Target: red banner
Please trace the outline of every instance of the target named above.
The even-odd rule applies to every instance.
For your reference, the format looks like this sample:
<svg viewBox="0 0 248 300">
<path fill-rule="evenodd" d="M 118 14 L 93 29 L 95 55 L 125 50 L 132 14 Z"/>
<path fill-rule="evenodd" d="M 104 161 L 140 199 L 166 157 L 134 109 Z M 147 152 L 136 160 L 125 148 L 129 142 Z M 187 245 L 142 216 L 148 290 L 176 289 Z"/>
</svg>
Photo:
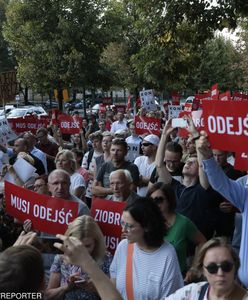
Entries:
<svg viewBox="0 0 248 300">
<path fill-rule="evenodd" d="M 231 99 L 231 95 L 230 91 L 227 91 L 227 92 L 219 94 L 219 100 L 224 101 L 230 101 Z"/>
<path fill-rule="evenodd" d="M 46 128 L 50 121 L 49 117 L 44 117 L 38 118 L 33 116 L 29 116 L 27 117 L 22 117 L 18 118 L 8 119 L 8 121 L 13 131 L 17 132 L 15 133 L 20 133 L 28 131 L 30 131 L 35 134 L 38 128 L 44 127 Z"/>
<path fill-rule="evenodd" d="M 242 94 L 238 92 L 234 92 L 232 98 L 234 101 L 239 101 L 246 100 L 247 102 L 248 98 L 248 95 L 246 94 Z"/>
<path fill-rule="evenodd" d="M 231 101 L 224 101 L 226 102 L 218 101 L 203 102 L 203 114 L 205 129 L 208 133 L 212 148 L 228 151 L 237 152 L 246 152 L 247 150 L 248 122 L 247 111 L 247 103 L 244 101 L 237 102 Z"/>
<path fill-rule="evenodd" d="M 234 168 L 242 171 L 248 171 L 248 153 L 237 153 L 236 151 L 235 156 L 235 161 Z"/>
<path fill-rule="evenodd" d="M 62 134 L 74 134 L 79 133 L 82 127 L 82 118 L 80 117 L 72 116 L 64 114 L 62 114 L 58 116 L 59 126 Z"/>
<path fill-rule="evenodd" d="M 216 84 L 212 86 L 211 91 L 211 99 L 214 100 L 218 100 L 219 93 L 218 88 L 218 84 Z"/>
<path fill-rule="evenodd" d="M 56 233 L 64 234 L 67 229 L 68 225 L 78 216 L 78 203 L 73 201 L 66 200 L 55 198 L 45 195 L 41 195 L 34 192 L 15 185 L 5 181 L 5 193 L 6 209 L 9 214 L 21 221 L 24 221 L 29 218 L 32 222 L 34 229 L 51 234 L 58 234 Z"/>
<path fill-rule="evenodd" d="M 126 202 L 117 202 L 109 200 L 105 200 L 97 198 L 93 198 L 91 210 L 91 214 L 94 219 L 98 224 L 101 229 L 103 234 L 105 237 L 106 245 L 108 249 L 111 253 L 114 253 L 118 244 L 120 243 L 122 230 L 120 223 L 123 210 L 127 204 Z"/>
<path fill-rule="evenodd" d="M 208 93 L 196 94 L 195 95 L 195 99 L 199 100 L 202 104 L 202 101 L 206 101 L 211 100 L 211 92 L 206 92 Z"/>
<path fill-rule="evenodd" d="M 145 133 L 154 134 L 158 136 L 160 136 L 160 131 L 161 121 L 160 119 L 147 117 L 135 116 L 135 130 L 138 135 L 141 135 Z"/>
</svg>

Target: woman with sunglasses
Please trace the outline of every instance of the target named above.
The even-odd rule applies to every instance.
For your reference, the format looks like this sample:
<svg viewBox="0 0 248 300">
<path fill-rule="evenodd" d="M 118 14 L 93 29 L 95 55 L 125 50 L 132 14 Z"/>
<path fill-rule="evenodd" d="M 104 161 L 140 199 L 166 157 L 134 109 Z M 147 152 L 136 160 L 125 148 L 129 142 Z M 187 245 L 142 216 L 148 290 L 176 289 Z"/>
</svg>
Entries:
<svg viewBox="0 0 248 300">
<path fill-rule="evenodd" d="M 139 198 L 125 208 L 121 218 L 121 224 L 123 233 L 126 237 L 119 244 L 115 253 L 113 261 L 110 267 L 110 276 L 112 281 L 121 295 L 123 299 L 147 299 L 160 300 L 176 291 L 178 289 L 183 286 L 183 280 L 181 275 L 177 257 L 174 248 L 166 241 L 164 241 L 164 236 L 166 232 L 166 228 L 163 217 L 157 205 L 148 198 Z"/>
<path fill-rule="evenodd" d="M 197 270 L 206 278 L 206 281 L 188 285 L 180 289 L 175 293 L 164 299 L 170 300 L 218 300 L 224 299 L 227 300 L 248 300 L 248 292 L 236 282 L 237 271 L 240 265 L 239 259 L 236 253 L 224 238 L 217 237 L 210 240 L 203 245 L 199 253 L 196 265 Z"/>
<path fill-rule="evenodd" d="M 196 250 L 195 253 L 197 253 L 198 248 L 203 245 L 206 241 L 206 239 L 202 233 L 201 233 L 190 219 L 180 214 L 175 212 L 176 206 L 176 197 L 174 191 L 171 186 L 162 182 L 158 182 L 153 185 L 149 190 L 147 196 L 152 198 L 154 202 L 158 205 L 163 216 L 167 227 L 167 232 L 165 236 L 165 239 L 172 244 L 175 248 L 178 258 L 182 274 L 187 276 L 183 279 L 187 282 L 191 280 L 192 275 L 190 271 L 187 274 L 187 249 L 190 242 L 196 246 Z"/>
</svg>

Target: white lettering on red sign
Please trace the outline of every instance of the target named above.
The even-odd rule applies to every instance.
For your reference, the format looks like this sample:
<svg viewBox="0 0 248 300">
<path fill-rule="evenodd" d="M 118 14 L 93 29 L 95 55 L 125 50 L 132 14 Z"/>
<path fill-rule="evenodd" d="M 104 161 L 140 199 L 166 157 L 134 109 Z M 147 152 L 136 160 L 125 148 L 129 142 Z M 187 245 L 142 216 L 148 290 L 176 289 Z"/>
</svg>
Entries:
<svg viewBox="0 0 248 300">
<path fill-rule="evenodd" d="M 105 223 L 117 225 L 120 225 L 120 221 L 121 217 L 120 213 L 115 213 L 110 211 L 106 211 L 98 209 L 96 209 L 95 220 L 95 221 Z"/>
<path fill-rule="evenodd" d="M 239 117 L 237 119 L 238 130 L 236 131 L 233 130 L 234 124 L 233 125 L 234 119 L 234 117 L 211 116 L 210 116 L 208 118 L 208 127 L 210 132 L 213 133 L 223 134 L 236 135 L 238 136 L 243 135 L 248 136 L 248 126 L 248 117 L 245 118 Z"/>
<path fill-rule="evenodd" d="M 157 123 L 152 123 L 154 122 L 150 123 L 142 122 L 137 122 L 136 125 L 136 127 L 140 129 L 155 130 L 155 131 L 159 130 L 158 125 Z"/>
</svg>

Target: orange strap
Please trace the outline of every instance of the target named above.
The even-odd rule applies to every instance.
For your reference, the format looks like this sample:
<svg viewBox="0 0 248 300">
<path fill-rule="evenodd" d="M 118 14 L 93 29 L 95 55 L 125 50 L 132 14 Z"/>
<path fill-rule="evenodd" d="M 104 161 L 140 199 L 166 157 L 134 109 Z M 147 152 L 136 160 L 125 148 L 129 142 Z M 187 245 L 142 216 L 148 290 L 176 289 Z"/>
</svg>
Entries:
<svg viewBox="0 0 248 300">
<path fill-rule="evenodd" d="M 126 289 L 127 299 L 130 300 L 134 300 L 133 287 L 133 271 L 132 264 L 133 258 L 134 244 L 128 244 L 127 256 L 126 267 Z"/>
</svg>

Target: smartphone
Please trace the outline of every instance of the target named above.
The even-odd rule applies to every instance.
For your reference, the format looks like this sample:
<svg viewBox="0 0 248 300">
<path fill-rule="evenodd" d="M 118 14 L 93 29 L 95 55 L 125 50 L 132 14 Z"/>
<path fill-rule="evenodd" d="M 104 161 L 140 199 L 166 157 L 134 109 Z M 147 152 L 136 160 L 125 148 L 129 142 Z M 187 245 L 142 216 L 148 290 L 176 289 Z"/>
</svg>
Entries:
<svg viewBox="0 0 248 300">
<path fill-rule="evenodd" d="M 182 118 L 176 118 L 172 119 L 172 127 L 175 128 L 179 127 L 180 128 L 186 128 L 187 126 L 187 120 Z"/>
<path fill-rule="evenodd" d="M 50 237 L 38 237 L 38 239 L 41 245 L 41 252 L 44 253 L 62 254 L 64 253 L 56 247 L 54 247 L 54 243 L 62 243 L 61 240 L 54 237 L 48 238 Z"/>
<path fill-rule="evenodd" d="M 76 284 L 77 284 L 85 282 L 87 280 L 84 278 L 78 277 L 78 279 L 73 282 Z"/>
</svg>

